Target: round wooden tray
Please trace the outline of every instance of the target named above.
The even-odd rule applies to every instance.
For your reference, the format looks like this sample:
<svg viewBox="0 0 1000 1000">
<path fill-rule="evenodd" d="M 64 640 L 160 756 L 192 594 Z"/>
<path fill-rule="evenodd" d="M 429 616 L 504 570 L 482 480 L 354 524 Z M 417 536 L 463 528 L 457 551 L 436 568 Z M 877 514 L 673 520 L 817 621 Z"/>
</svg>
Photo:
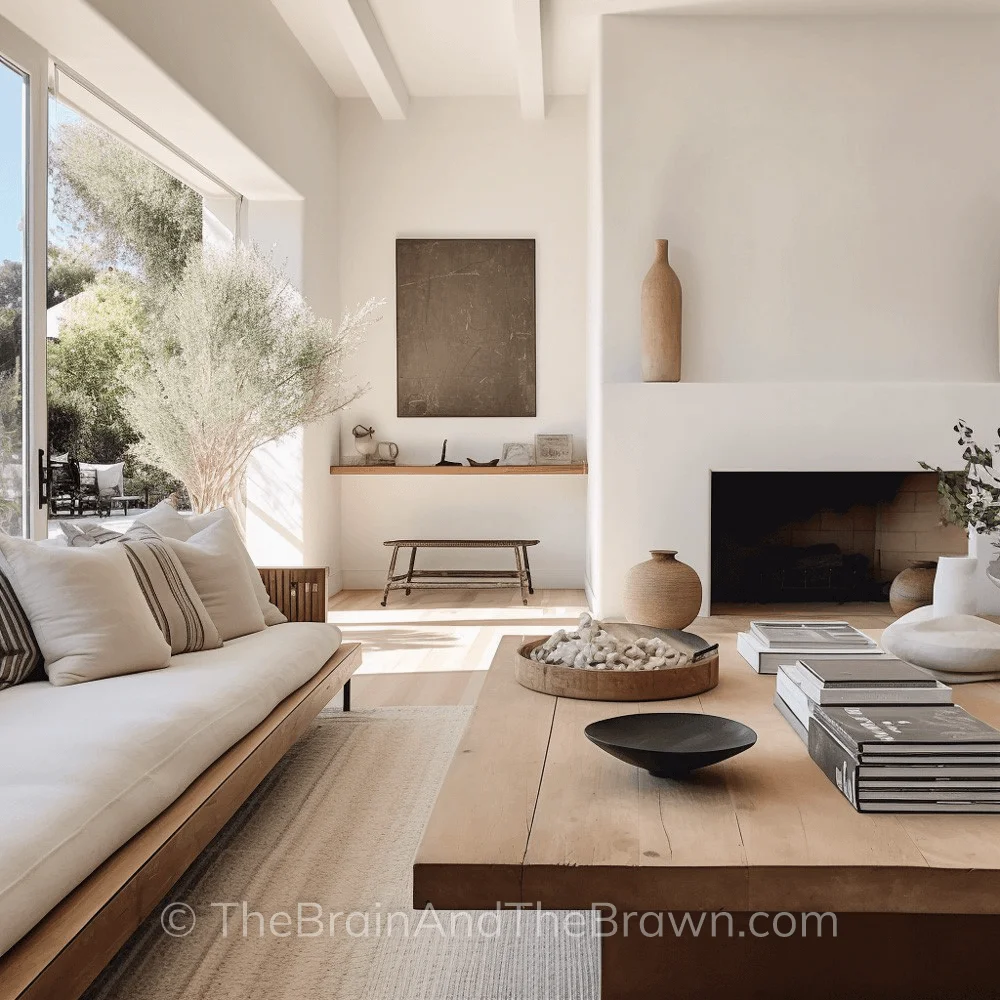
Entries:
<svg viewBox="0 0 1000 1000">
<path fill-rule="evenodd" d="M 719 656 L 717 651 L 699 662 L 680 667 L 648 671 L 621 671 L 582 669 L 546 664 L 530 659 L 530 652 L 547 639 L 539 638 L 528 641 L 520 647 L 515 655 L 515 677 L 520 684 L 532 690 L 555 696 L 598 701 L 659 701 L 692 696 L 716 687 L 719 679 Z"/>
</svg>

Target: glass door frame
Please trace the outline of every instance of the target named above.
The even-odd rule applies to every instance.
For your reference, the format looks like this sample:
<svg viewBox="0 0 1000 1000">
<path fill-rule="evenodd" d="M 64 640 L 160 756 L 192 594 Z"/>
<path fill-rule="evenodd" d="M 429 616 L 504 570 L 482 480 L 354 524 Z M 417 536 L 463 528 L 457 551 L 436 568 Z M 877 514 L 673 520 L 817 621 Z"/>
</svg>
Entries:
<svg viewBox="0 0 1000 1000">
<path fill-rule="evenodd" d="M 40 477 L 40 449 L 47 448 L 47 414 L 45 372 L 47 265 L 48 129 L 48 85 L 49 63 L 47 51 L 4 19 L 0 18 L 0 58 L 25 76 L 27 88 L 25 163 L 26 201 L 24 236 L 25 297 L 22 305 L 23 325 L 23 394 L 24 528 L 28 537 L 39 539 L 47 535 L 47 507 L 40 502 L 44 485 Z"/>
</svg>

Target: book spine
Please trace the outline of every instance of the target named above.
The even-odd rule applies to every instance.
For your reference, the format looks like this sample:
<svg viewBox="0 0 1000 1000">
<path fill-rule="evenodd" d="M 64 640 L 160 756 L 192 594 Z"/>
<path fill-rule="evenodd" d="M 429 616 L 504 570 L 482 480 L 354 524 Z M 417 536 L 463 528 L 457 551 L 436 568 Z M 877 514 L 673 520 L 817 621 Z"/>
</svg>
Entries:
<svg viewBox="0 0 1000 1000">
<path fill-rule="evenodd" d="M 857 768 L 857 759 L 846 750 L 814 715 L 808 730 L 808 744 L 810 756 L 831 781 L 857 810 L 858 807 Z"/>
<path fill-rule="evenodd" d="M 737 635 L 737 651 L 757 673 L 777 671 L 766 671 L 762 670 L 762 658 L 761 653 L 753 641 L 753 637 L 748 633 L 742 632 Z"/>
<path fill-rule="evenodd" d="M 779 694 L 776 693 L 773 701 L 773 705 L 786 721 L 792 730 L 807 747 L 808 745 L 808 727 L 801 722 L 790 707 L 786 704 Z"/>
<path fill-rule="evenodd" d="M 833 737 L 846 748 L 849 748 L 851 753 L 856 756 L 860 755 L 861 747 L 857 740 L 825 712 L 821 706 L 818 705 L 813 717 L 819 719 Z"/>
<path fill-rule="evenodd" d="M 776 683 L 776 692 L 794 713 L 799 720 L 804 726 L 808 727 L 810 717 L 812 713 L 812 706 L 808 697 L 795 684 L 787 675 L 779 670 Z"/>
<path fill-rule="evenodd" d="M 882 705 L 939 705 L 952 703 L 952 689 L 929 689 L 925 688 L 911 689 L 866 687 L 850 688 L 823 688 L 803 685 L 803 689 L 810 698 L 819 704 L 841 707 L 849 706 Z"/>
</svg>

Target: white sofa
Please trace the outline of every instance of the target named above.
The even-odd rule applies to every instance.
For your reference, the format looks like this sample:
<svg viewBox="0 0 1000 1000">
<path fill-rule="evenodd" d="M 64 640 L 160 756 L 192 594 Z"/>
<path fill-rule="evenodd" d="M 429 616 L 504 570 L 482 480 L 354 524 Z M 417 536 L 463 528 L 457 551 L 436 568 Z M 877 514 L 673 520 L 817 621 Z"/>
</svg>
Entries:
<svg viewBox="0 0 1000 1000">
<path fill-rule="evenodd" d="M 208 767 L 270 714 L 281 701 L 308 682 L 331 659 L 342 643 L 337 627 L 319 622 L 292 622 L 229 641 L 220 648 L 174 656 L 168 668 L 59 687 L 45 681 L 20 684 L 0 692 L 0 953 L 6 952 L 95 869 L 161 813 Z"/>
</svg>

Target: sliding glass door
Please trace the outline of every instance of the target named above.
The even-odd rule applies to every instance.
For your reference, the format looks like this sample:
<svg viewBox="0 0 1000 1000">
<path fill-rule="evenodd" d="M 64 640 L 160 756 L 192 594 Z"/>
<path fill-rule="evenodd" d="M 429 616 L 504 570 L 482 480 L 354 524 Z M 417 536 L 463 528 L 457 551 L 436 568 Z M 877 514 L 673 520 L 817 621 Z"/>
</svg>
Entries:
<svg viewBox="0 0 1000 1000">
<path fill-rule="evenodd" d="M 25 535 L 29 533 L 30 508 L 26 454 L 27 406 L 26 376 L 30 366 L 28 362 L 30 295 L 29 221 L 30 217 L 28 169 L 29 163 L 29 77 L 11 63 L 0 57 L 0 529 L 10 534 Z"/>
</svg>

